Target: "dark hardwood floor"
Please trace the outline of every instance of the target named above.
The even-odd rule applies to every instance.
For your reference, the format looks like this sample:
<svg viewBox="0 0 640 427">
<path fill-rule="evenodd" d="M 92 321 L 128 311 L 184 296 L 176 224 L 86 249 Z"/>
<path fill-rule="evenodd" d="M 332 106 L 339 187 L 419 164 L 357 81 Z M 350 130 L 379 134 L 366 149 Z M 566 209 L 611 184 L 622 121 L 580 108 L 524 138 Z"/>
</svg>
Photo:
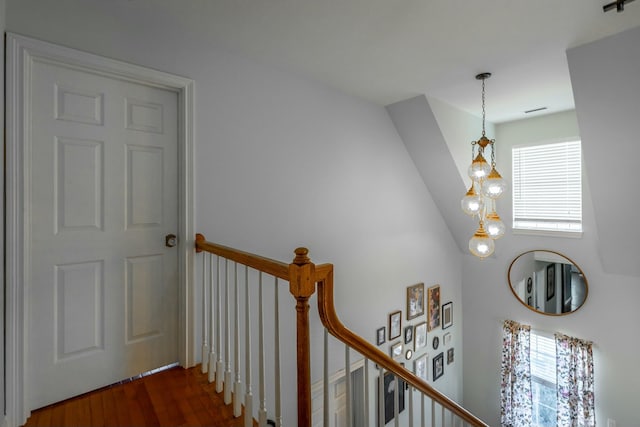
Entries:
<svg viewBox="0 0 640 427">
<path fill-rule="evenodd" d="M 215 393 L 215 383 L 208 383 L 207 374 L 202 374 L 199 367 L 187 369 L 176 367 L 148 376 L 111 386 L 33 411 L 24 427 L 120 427 L 165 426 L 170 427 L 183 426 L 222 427 L 243 426 L 243 417 L 233 418 L 231 405 L 224 405 L 223 394 Z"/>
</svg>

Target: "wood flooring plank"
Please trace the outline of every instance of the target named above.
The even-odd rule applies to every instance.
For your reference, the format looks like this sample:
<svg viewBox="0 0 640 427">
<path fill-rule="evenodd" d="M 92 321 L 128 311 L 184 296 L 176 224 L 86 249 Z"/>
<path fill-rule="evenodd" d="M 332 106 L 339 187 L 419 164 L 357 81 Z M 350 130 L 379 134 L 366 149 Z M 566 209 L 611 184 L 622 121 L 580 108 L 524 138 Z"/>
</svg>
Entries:
<svg viewBox="0 0 640 427">
<path fill-rule="evenodd" d="M 159 425 L 159 420 L 154 410 L 154 408 L 149 395 L 148 386 L 147 382 L 142 382 L 139 387 L 136 394 L 136 399 L 141 410 L 144 420 L 145 426 L 155 426 Z"/>
<path fill-rule="evenodd" d="M 89 398 L 90 404 L 91 426 L 96 427 L 106 427 L 105 420 L 103 398 L 105 394 L 104 391 L 98 391 L 98 392 L 90 394 Z"/>
<path fill-rule="evenodd" d="M 64 416 L 65 408 L 66 404 L 57 404 L 52 407 L 47 408 L 47 410 L 51 410 L 52 415 L 51 416 L 51 426 L 64 426 Z"/>
<path fill-rule="evenodd" d="M 133 427 L 131 421 L 129 413 L 129 403 L 126 398 L 125 392 L 122 385 L 112 389 L 114 398 L 116 405 L 115 411 L 117 418 L 118 424 L 116 425 L 123 426 L 129 426 Z"/>
<path fill-rule="evenodd" d="M 78 410 L 77 413 L 77 422 L 76 420 L 78 426 L 84 426 L 91 425 L 90 397 L 90 395 L 86 395 L 78 398 L 77 403 Z"/>
<path fill-rule="evenodd" d="M 116 402 L 114 394 L 112 388 L 106 388 L 101 393 L 102 397 L 103 415 L 103 423 L 106 427 L 117 426 L 118 422 L 116 408 Z"/>
<path fill-rule="evenodd" d="M 52 410 L 44 410 L 40 411 L 37 412 L 40 412 L 39 417 L 37 424 L 40 427 L 54 427 L 51 422 L 52 414 Z"/>
<path fill-rule="evenodd" d="M 147 425 L 137 398 L 138 394 L 138 388 L 142 385 L 141 381 L 134 381 L 126 384 L 122 387 L 127 404 L 129 420 L 132 427 L 142 427 Z"/>
</svg>

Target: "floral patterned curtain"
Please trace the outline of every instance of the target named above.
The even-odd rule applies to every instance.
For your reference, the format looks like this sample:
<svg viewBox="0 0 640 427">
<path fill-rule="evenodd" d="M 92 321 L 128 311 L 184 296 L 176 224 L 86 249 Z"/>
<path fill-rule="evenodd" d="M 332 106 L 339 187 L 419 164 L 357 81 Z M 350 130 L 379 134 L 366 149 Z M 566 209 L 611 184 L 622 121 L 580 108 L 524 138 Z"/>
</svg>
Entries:
<svg viewBox="0 0 640 427">
<path fill-rule="evenodd" d="M 532 420 L 532 403 L 530 357 L 530 326 L 521 324 L 507 319 L 503 325 L 503 342 L 501 376 L 501 427 L 530 427 Z"/>
<path fill-rule="evenodd" d="M 558 333 L 554 335 L 556 342 L 557 388 L 557 417 L 559 427 L 595 427 L 594 384 L 594 371 L 593 366 L 592 343 Z"/>
</svg>

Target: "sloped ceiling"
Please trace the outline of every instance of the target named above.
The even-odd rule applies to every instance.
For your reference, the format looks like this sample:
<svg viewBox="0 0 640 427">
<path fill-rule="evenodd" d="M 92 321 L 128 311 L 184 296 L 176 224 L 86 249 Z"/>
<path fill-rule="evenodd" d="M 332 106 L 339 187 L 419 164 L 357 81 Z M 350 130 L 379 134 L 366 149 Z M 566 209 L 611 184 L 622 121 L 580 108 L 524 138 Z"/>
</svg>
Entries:
<svg viewBox="0 0 640 427">
<path fill-rule="evenodd" d="M 584 161 L 593 203 L 599 241 L 599 248 L 604 270 L 611 273 L 640 276 L 640 227 L 638 223 L 640 208 L 640 189 L 637 175 L 640 152 L 640 27 L 568 51 L 567 55 L 582 142 Z"/>
<path fill-rule="evenodd" d="M 464 187 L 464 183 L 427 99 L 423 94 L 413 98 L 395 103 L 386 107 L 388 112 L 416 167 L 440 211 L 460 250 L 466 253 L 468 244 L 469 220 L 460 208 L 459 201 L 452 202 L 452 195 L 459 195 Z"/>
</svg>

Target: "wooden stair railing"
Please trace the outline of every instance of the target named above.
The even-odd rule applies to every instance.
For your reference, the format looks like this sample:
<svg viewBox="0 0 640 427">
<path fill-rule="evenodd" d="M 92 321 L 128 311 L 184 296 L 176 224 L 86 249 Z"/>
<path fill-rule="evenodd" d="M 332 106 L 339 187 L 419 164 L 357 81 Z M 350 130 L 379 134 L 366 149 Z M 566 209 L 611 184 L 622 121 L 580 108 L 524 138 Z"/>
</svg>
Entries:
<svg viewBox="0 0 640 427">
<path fill-rule="evenodd" d="M 311 395 L 311 352 L 310 345 L 309 298 L 317 291 L 319 317 L 323 325 L 330 334 L 350 348 L 354 349 L 362 355 L 406 382 L 421 393 L 439 404 L 443 409 L 442 425 L 444 426 L 444 408 L 452 413 L 468 427 L 489 427 L 486 423 L 415 375 L 372 344 L 343 325 L 335 311 L 334 301 L 333 264 L 316 265 L 309 259 L 307 248 L 296 248 L 293 262 L 288 264 L 206 241 L 202 234 L 196 234 L 196 252 L 207 252 L 284 280 L 289 281 L 289 289 L 296 301 L 297 399 L 297 427 L 311 427 L 312 418 Z M 259 424 L 266 423 L 266 419 L 262 419 Z"/>
</svg>

